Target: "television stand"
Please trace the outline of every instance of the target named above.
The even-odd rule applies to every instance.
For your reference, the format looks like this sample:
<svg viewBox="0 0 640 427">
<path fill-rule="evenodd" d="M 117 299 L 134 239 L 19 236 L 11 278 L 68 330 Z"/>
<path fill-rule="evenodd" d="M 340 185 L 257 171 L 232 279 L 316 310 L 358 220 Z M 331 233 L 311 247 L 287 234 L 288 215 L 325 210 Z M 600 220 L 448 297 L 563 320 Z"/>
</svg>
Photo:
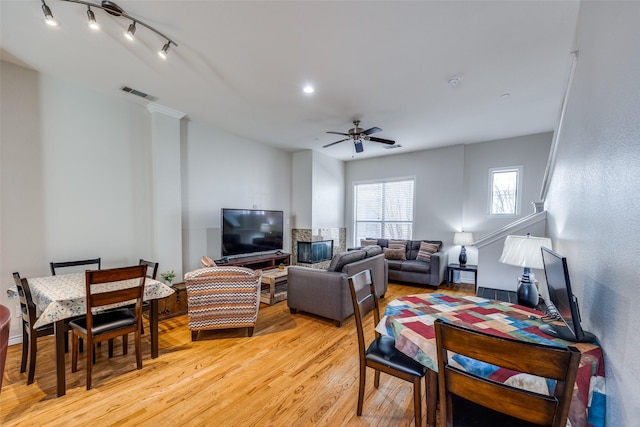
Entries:
<svg viewBox="0 0 640 427">
<path fill-rule="evenodd" d="M 290 266 L 290 260 L 291 254 L 287 253 L 282 253 L 278 254 L 274 253 L 266 254 L 246 256 L 232 259 L 226 262 L 222 260 L 215 260 L 216 264 L 220 266 L 240 266 L 256 270 L 259 269 L 266 270 L 276 268 L 282 263 L 286 266 Z"/>
</svg>

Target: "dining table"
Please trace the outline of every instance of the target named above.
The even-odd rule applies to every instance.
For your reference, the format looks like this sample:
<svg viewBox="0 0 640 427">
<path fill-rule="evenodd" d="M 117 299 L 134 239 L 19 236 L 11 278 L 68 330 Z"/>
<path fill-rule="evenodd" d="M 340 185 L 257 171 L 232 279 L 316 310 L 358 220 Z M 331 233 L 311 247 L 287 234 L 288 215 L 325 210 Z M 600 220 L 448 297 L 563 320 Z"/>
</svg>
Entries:
<svg viewBox="0 0 640 427">
<path fill-rule="evenodd" d="M 394 337 L 396 348 L 428 368 L 427 405 L 427 425 L 435 425 L 436 398 L 431 397 L 437 395 L 437 376 L 438 364 L 434 323 L 437 318 L 465 327 L 498 336 L 553 346 L 573 346 L 582 353 L 567 421 L 567 427 L 603 427 L 605 423 L 606 397 L 605 390 L 605 375 L 602 349 L 598 342 L 574 343 L 546 335 L 539 327 L 545 324 L 544 313 L 534 309 L 507 302 L 487 299 L 475 296 L 436 294 L 409 295 L 390 301 L 385 309 L 384 315 L 376 327 L 376 332 Z M 455 354 L 452 358 L 465 370 L 480 374 L 490 379 L 536 392 L 549 394 L 549 388 L 545 379 L 504 369 Z"/>
<path fill-rule="evenodd" d="M 66 394 L 65 361 L 65 320 L 75 317 L 85 315 L 87 311 L 85 272 L 32 278 L 27 279 L 35 305 L 41 313 L 34 325 L 34 328 L 54 323 L 55 339 L 56 386 L 58 398 Z M 149 321 L 150 326 L 151 358 L 158 358 L 158 299 L 166 298 L 175 292 L 173 288 L 159 281 L 146 277 L 144 289 L 144 301 L 148 301 L 150 306 Z M 106 289 L 110 290 L 128 287 L 126 281 L 109 283 Z M 14 292 L 17 294 L 17 287 Z"/>
</svg>

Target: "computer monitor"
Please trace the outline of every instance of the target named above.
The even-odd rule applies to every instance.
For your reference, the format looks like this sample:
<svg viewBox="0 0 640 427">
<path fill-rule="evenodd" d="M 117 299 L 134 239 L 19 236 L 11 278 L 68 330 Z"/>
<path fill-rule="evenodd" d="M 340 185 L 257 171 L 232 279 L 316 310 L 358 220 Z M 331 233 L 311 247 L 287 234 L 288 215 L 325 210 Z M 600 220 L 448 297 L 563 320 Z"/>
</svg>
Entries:
<svg viewBox="0 0 640 427">
<path fill-rule="evenodd" d="M 565 325 L 555 324 L 547 324 L 540 327 L 541 331 L 550 336 L 573 342 L 592 342 L 596 340 L 594 335 L 582 330 L 580 316 L 577 298 L 572 294 L 567 263 L 566 258 L 555 252 L 545 247 L 541 247 L 547 285 L 551 307 L 550 310 L 553 314 L 557 314 L 557 318 L 562 321 Z"/>
</svg>

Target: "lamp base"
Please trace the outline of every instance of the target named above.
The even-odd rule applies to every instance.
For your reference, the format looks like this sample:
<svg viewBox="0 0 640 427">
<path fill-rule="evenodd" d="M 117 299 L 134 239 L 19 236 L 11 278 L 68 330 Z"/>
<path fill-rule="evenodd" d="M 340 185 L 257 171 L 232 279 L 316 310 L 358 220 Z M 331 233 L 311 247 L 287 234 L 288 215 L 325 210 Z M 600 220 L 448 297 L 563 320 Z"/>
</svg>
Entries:
<svg viewBox="0 0 640 427">
<path fill-rule="evenodd" d="M 537 288 L 534 283 L 528 280 L 523 279 L 519 284 L 517 291 L 518 304 L 527 307 L 534 308 L 538 305 L 539 299 L 539 293 Z"/>
<path fill-rule="evenodd" d="M 465 250 L 464 244 L 461 249 L 461 251 L 459 255 L 459 262 L 460 266 L 464 267 L 466 265 L 467 261 L 466 248 Z"/>
</svg>

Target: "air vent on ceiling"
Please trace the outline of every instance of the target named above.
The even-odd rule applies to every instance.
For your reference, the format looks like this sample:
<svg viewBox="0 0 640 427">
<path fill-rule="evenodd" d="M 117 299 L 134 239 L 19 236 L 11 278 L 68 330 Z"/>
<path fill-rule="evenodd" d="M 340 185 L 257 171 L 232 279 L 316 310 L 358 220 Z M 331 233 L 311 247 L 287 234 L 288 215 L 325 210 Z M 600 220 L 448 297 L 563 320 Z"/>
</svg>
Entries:
<svg viewBox="0 0 640 427">
<path fill-rule="evenodd" d="M 403 146 L 399 144 L 396 144 L 392 145 L 387 145 L 383 147 L 388 150 L 393 149 L 400 148 Z"/>
<path fill-rule="evenodd" d="M 122 87 L 123 91 L 137 96 L 153 102 L 157 100 L 157 97 L 152 96 L 140 91 L 131 88 L 126 86 Z"/>
</svg>

